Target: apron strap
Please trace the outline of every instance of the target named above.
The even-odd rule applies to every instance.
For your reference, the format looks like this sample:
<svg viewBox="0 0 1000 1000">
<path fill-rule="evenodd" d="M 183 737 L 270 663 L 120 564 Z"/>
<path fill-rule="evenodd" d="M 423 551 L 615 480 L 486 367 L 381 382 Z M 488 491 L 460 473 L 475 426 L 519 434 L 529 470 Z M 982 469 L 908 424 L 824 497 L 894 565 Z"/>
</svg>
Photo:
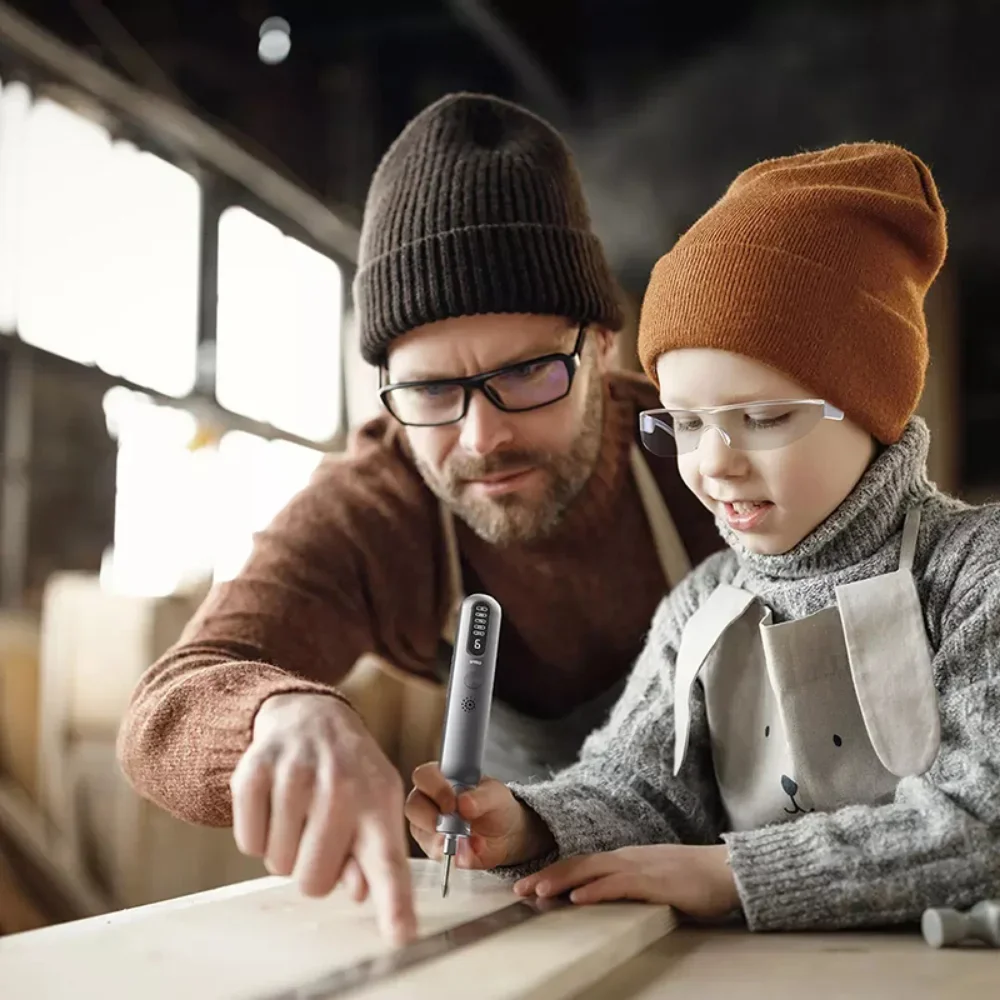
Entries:
<svg viewBox="0 0 1000 1000">
<path fill-rule="evenodd" d="M 895 572 L 839 586 L 835 589 L 852 678 L 867 733 L 882 765 L 897 777 L 923 774 L 936 759 L 941 739 L 940 714 L 933 672 L 933 660 L 925 629 L 922 607 L 913 574 L 903 568 Z"/>
<path fill-rule="evenodd" d="M 444 503 L 439 501 L 439 508 L 444 548 L 445 565 L 447 576 L 446 604 L 447 609 L 441 632 L 441 638 L 449 647 L 454 643 L 459 617 L 461 605 L 465 598 L 459 550 L 452 511 Z"/>
<path fill-rule="evenodd" d="M 686 549 L 658 485 L 648 465 L 641 455 L 638 446 L 633 443 L 630 450 L 630 463 L 639 494 L 653 537 L 655 546 L 664 575 L 671 590 L 676 587 L 692 568 Z"/>
<path fill-rule="evenodd" d="M 922 512 L 922 504 L 909 508 L 906 516 L 903 529 L 899 565 L 899 570 L 912 571 Z"/>
<path fill-rule="evenodd" d="M 940 714 L 933 674 L 933 659 L 926 634 L 922 606 L 912 571 L 922 509 L 920 504 L 909 508 L 904 524 L 898 571 L 835 587 L 852 678 L 868 735 L 883 766 L 897 777 L 923 774 L 936 758 L 940 744 Z"/>
<path fill-rule="evenodd" d="M 692 614 L 683 630 L 674 665 L 673 702 L 674 728 L 674 754 L 673 775 L 679 773 L 688 749 L 691 717 L 691 693 L 701 668 L 728 628 L 747 611 L 755 599 L 753 595 L 743 590 L 723 584 L 717 587 L 703 604 Z"/>
</svg>

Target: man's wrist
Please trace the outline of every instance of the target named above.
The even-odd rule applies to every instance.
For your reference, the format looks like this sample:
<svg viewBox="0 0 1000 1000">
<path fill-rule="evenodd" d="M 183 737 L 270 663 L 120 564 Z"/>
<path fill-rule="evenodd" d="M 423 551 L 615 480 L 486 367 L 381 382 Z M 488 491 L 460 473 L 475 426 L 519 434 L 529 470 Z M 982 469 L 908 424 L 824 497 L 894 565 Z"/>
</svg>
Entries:
<svg viewBox="0 0 1000 1000">
<path fill-rule="evenodd" d="M 265 720 L 275 714 L 306 699 L 325 699 L 342 705 L 358 715 L 357 711 L 348 698 L 338 690 L 333 688 L 319 690 L 314 689 L 291 691 L 279 691 L 266 696 L 258 707 L 254 719 L 254 728 L 261 719 Z"/>
</svg>

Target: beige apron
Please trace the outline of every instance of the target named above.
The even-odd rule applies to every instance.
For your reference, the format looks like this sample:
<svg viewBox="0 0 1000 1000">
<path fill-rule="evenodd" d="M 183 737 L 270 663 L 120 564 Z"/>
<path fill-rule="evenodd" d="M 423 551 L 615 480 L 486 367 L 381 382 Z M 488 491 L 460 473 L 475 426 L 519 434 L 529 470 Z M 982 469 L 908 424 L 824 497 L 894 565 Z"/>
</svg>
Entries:
<svg viewBox="0 0 1000 1000">
<path fill-rule="evenodd" d="M 503 781 L 528 781 L 542 779 L 573 763 L 585 738 L 605 720 L 624 688 L 627 675 L 608 690 L 557 719 L 539 719 L 522 713 L 494 697 L 484 761 L 484 773 Z M 692 568 L 682 541 L 655 479 L 634 444 L 630 452 L 631 469 L 668 586 L 672 590 Z M 441 680 L 446 679 L 460 606 L 465 595 L 462 577 L 460 556 L 452 513 L 442 503 L 440 507 L 445 541 L 451 598 L 450 609 L 442 630 Z M 500 661 L 498 670 L 505 668 Z"/>
<path fill-rule="evenodd" d="M 907 513 L 897 570 L 836 588 L 836 605 L 801 619 L 777 624 L 759 598 L 735 586 L 721 585 L 691 618 L 682 635 L 675 668 L 675 725 L 674 774 L 679 773 L 689 745 L 691 688 L 698 679 L 703 687 L 714 767 L 730 830 L 753 829 L 813 810 L 831 811 L 850 804 L 877 804 L 890 800 L 900 777 L 924 773 L 934 761 L 940 744 L 940 727 L 929 645 L 912 569 L 921 511 L 917 506 Z"/>
</svg>

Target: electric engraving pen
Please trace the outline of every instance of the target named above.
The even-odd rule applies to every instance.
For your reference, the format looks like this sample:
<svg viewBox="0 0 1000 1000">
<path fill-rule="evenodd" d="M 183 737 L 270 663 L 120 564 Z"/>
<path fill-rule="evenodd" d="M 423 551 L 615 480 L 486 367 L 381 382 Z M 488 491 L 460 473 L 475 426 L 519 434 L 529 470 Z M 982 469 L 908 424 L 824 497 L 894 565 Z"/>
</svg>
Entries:
<svg viewBox="0 0 1000 1000">
<path fill-rule="evenodd" d="M 462 791 L 476 787 L 481 779 L 486 738 L 489 722 L 501 620 L 501 609 L 496 600 L 486 594 L 472 594 L 462 602 L 454 646 L 443 726 L 440 766 L 443 775 L 451 784 L 457 797 Z M 456 813 L 440 816 L 436 831 L 444 834 L 442 896 L 447 896 L 452 858 L 457 850 L 459 838 L 470 836 L 470 825 Z"/>
</svg>

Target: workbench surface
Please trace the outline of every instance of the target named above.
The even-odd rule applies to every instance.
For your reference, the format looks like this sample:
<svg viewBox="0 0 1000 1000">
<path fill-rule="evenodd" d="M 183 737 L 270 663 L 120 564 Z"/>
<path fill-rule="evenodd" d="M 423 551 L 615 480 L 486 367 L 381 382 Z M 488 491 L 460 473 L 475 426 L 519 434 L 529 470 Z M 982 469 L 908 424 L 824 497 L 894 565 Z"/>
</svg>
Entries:
<svg viewBox="0 0 1000 1000">
<path fill-rule="evenodd" d="M 620 1000 L 673 997 L 821 1000 L 834 997 L 914 1000 L 967 997 L 979 1000 L 1000 995 L 1000 952 L 983 948 L 932 950 L 915 933 L 752 935 L 741 929 L 676 928 L 675 916 L 668 907 L 623 903 L 555 910 L 352 994 L 362 999 L 469 996 L 473 998 Z M 379 937 L 370 902 L 360 906 L 339 892 L 320 900 L 303 898 L 287 878 L 265 878 L 151 905 L 0 939 L 0 995 L 5 1000 L 62 1000 L 72 997 L 208 1000 L 249 1000 L 309 982 L 328 971 L 391 950 Z M 431 934 L 514 902 L 509 885 L 486 874 L 455 871 L 448 899 L 440 899 L 440 866 L 422 859 L 412 864 L 422 934 Z"/>
</svg>

